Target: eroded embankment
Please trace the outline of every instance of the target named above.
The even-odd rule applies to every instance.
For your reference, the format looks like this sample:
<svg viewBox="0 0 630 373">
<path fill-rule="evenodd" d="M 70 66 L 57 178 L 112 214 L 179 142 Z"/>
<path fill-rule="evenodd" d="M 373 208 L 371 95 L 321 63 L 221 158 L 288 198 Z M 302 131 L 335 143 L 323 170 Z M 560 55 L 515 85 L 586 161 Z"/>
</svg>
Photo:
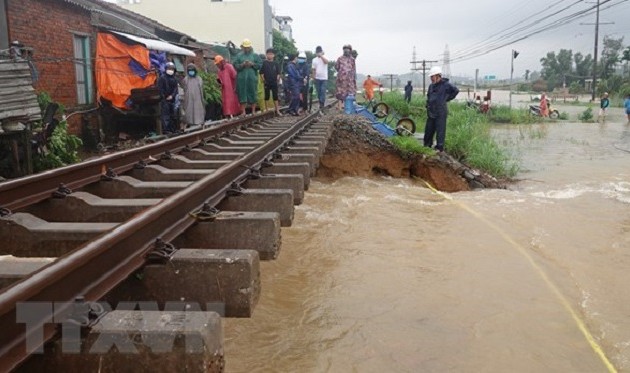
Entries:
<svg viewBox="0 0 630 373">
<path fill-rule="evenodd" d="M 439 153 L 434 156 L 414 155 L 404 154 L 379 133 L 372 128 L 367 120 L 359 116 L 338 115 L 331 117 L 334 124 L 334 131 L 327 146 L 325 154 L 321 159 L 318 174 L 323 177 L 336 178 L 344 176 L 360 176 L 367 177 L 377 174 L 395 177 L 418 177 L 428 182 L 441 191 L 452 192 L 483 188 L 505 188 L 504 184 L 488 174 L 465 165 L 445 153 Z"/>
</svg>

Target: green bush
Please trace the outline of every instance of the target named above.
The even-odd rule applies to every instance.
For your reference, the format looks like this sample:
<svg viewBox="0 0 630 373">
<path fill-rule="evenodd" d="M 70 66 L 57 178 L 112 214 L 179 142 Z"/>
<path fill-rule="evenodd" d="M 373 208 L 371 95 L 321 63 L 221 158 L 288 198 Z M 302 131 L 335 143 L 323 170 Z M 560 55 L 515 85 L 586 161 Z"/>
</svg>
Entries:
<svg viewBox="0 0 630 373">
<path fill-rule="evenodd" d="M 583 122 L 592 122 L 594 117 L 593 115 L 593 111 L 592 107 L 589 106 L 587 109 L 580 114 L 579 113 L 578 119 Z"/>
<path fill-rule="evenodd" d="M 569 114 L 566 112 L 561 112 L 558 119 L 563 120 L 568 120 L 569 118 Z"/>
<path fill-rule="evenodd" d="M 80 158 L 78 152 L 82 145 L 81 139 L 76 136 L 69 134 L 67 128 L 67 122 L 64 120 L 59 123 L 48 140 L 48 142 L 42 154 L 38 154 L 34 159 L 34 168 L 36 172 L 60 167 L 79 162 Z"/>
<path fill-rule="evenodd" d="M 199 72 L 201 73 L 199 75 L 203 81 L 203 87 L 204 99 L 206 103 L 222 103 L 221 88 L 217 80 L 217 75 L 214 73 Z"/>
</svg>

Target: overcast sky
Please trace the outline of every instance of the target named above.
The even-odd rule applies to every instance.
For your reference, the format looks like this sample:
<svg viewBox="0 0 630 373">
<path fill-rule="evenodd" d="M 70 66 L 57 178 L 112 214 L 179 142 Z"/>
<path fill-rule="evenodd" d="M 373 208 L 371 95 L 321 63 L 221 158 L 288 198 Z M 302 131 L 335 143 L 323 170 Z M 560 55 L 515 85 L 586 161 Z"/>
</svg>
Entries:
<svg viewBox="0 0 630 373">
<path fill-rule="evenodd" d="M 484 0 L 319 0 L 307 1 L 283 0 L 269 0 L 276 14 L 293 17 L 293 36 L 299 49 L 314 50 L 315 46 L 321 45 L 329 58 L 339 57 L 343 44 L 350 43 L 359 53 L 357 68 L 360 73 L 378 75 L 391 73 L 398 74 L 409 72 L 414 45 L 419 60 L 442 60 L 447 43 L 452 59 L 475 44 L 485 41 L 494 35 L 505 35 L 501 31 L 514 26 L 527 28 L 516 35 L 525 35 L 539 27 L 549 24 L 561 17 L 592 7 L 594 2 L 574 0 L 510 0 L 506 1 Z M 474 76 L 475 68 L 480 69 L 480 76 L 495 75 L 499 78 L 510 78 L 510 50 L 515 49 L 521 54 L 515 61 L 515 76 L 522 76 L 526 70 L 540 70 L 540 59 L 549 51 L 565 48 L 593 54 L 594 26 L 579 23 L 595 23 L 595 14 L 558 28 L 544 32 L 473 59 L 451 63 L 452 75 Z M 630 0 L 609 0 L 602 8 L 611 5 L 615 6 L 601 12 L 600 22 L 616 22 L 611 25 L 602 25 L 600 29 L 600 49 L 602 36 L 610 35 L 616 38 L 624 36 L 624 45 L 630 45 Z M 554 12 L 565 7 L 570 7 L 553 18 L 547 16 Z M 543 22 L 527 27 L 529 23 L 541 18 Z"/>
</svg>

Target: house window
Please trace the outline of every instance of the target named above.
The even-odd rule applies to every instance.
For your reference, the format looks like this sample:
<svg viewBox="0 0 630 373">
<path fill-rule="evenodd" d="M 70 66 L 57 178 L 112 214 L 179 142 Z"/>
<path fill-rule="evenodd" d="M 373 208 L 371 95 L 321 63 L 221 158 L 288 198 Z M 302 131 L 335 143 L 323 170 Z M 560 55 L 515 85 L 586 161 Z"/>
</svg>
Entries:
<svg viewBox="0 0 630 373">
<path fill-rule="evenodd" d="M 76 74 L 76 81 L 78 104 L 89 104 L 93 103 L 93 83 L 91 62 L 90 41 L 88 36 L 74 35 L 74 55 Z"/>
</svg>

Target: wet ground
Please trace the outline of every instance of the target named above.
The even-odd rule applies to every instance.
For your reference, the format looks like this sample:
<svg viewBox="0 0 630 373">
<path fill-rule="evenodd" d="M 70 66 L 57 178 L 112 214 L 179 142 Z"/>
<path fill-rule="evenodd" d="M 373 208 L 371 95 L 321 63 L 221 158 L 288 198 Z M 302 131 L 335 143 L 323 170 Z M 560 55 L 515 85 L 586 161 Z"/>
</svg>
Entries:
<svg viewBox="0 0 630 373">
<path fill-rule="evenodd" d="M 252 319 L 228 319 L 225 327 L 227 371 L 232 372 L 410 372 L 603 372 L 613 368 L 630 372 L 630 270 L 630 130 L 620 114 L 605 124 L 561 122 L 529 126 L 496 126 L 493 134 L 522 161 L 521 181 L 506 189 L 439 195 L 418 180 L 343 178 L 336 181 L 314 180 L 291 228 L 283 230 L 282 252 L 278 261 L 262 263 L 262 297 Z"/>
</svg>

